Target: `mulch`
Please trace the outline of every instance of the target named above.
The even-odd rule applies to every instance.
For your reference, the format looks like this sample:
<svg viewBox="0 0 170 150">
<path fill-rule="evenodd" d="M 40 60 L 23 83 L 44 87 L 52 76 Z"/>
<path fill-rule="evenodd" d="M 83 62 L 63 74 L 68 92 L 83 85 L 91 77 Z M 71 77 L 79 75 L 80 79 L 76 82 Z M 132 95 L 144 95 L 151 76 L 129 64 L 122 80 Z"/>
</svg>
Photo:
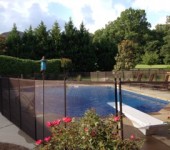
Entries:
<svg viewBox="0 0 170 150">
<path fill-rule="evenodd" d="M 29 149 L 22 146 L 9 143 L 1 143 L 0 141 L 0 150 L 29 150 Z"/>
</svg>

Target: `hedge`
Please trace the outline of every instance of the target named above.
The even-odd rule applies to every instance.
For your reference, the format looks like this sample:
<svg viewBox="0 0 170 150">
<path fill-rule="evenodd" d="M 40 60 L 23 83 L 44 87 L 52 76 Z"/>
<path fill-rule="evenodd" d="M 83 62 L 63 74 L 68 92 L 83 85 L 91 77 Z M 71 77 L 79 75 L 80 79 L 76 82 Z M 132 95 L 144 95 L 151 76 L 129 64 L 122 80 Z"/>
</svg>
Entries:
<svg viewBox="0 0 170 150">
<path fill-rule="evenodd" d="M 22 59 L 14 57 L 8 56 L 0 55 L 0 75 L 7 76 L 14 76 L 23 74 L 24 75 L 28 75 L 36 73 L 40 73 L 40 60 L 38 61 L 27 59 Z M 47 68 L 46 73 L 49 74 L 57 74 L 61 72 L 62 72 L 63 68 L 62 61 L 64 59 L 50 59 L 48 60 L 47 61 Z M 71 66 L 71 60 L 67 59 L 65 59 L 64 63 L 68 64 L 65 66 Z"/>
</svg>

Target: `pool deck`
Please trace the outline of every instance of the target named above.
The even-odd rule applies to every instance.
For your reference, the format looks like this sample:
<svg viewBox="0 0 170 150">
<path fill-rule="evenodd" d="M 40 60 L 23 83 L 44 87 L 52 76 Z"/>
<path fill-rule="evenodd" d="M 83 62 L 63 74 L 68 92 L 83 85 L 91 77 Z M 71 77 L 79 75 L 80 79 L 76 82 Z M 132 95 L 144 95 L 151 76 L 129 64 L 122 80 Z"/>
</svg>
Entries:
<svg viewBox="0 0 170 150">
<path fill-rule="evenodd" d="M 170 133 L 168 129 L 160 130 L 160 132 L 156 135 L 148 136 L 144 136 L 138 129 L 134 127 L 132 123 L 128 118 L 124 118 L 124 136 L 125 138 L 129 138 L 131 134 L 133 134 L 137 137 L 141 137 L 146 139 L 146 140 L 141 150 L 169 150 L 170 148 Z M 35 141 L 17 127 L 3 116 L 2 116 L 0 112 L 0 142 L 5 143 L 10 143 L 24 146 L 25 147 L 29 150 L 29 149 L 33 149 L 35 146 Z M 161 99 L 170 101 L 170 91 L 161 91 L 155 90 L 148 88 L 143 88 L 124 85 L 124 86 L 121 87 L 126 90 L 134 91 L 134 92 L 150 96 L 159 98 Z M 167 106 L 158 112 L 150 114 L 151 115 L 163 121 L 167 121 L 167 117 L 170 116 L 170 104 L 167 105 Z M 2 149 L 1 146 L 0 149 Z"/>
<path fill-rule="evenodd" d="M 170 126 L 163 128 L 165 127 L 160 128 L 159 126 L 157 134 L 149 136 L 144 136 L 138 129 L 134 127 L 132 123 L 128 118 L 124 118 L 124 134 L 125 138 L 127 138 L 132 134 L 136 135 L 137 137 L 141 137 L 146 139 L 144 146 L 143 145 L 142 150 L 153 150 L 151 149 L 158 150 L 169 150 L 170 148 L 170 131 L 167 130 L 170 129 Z M 131 86 L 125 85 L 121 87 L 123 89 L 131 91 L 156 98 L 157 98 L 168 101 L 170 102 L 170 90 L 159 90 L 148 88 L 141 88 L 137 86 Z M 164 108 L 159 111 L 160 112 L 151 113 L 150 115 L 163 121 L 166 122 L 168 117 L 170 116 L 170 104 L 169 104 Z"/>
</svg>

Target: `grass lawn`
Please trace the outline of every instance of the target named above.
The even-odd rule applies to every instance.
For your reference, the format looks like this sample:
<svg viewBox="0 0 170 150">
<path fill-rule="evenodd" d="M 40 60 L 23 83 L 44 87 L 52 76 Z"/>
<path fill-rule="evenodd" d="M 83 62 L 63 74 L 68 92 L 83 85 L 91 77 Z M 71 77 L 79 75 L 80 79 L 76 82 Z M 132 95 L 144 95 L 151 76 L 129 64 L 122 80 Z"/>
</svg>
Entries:
<svg viewBox="0 0 170 150">
<path fill-rule="evenodd" d="M 136 65 L 135 68 L 138 69 L 153 69 L 151 68 L 160 69 L 168 69 L 169 68 L 170 70 L 170 65 L 148 65 L 138 64 L 140 65 Z"/>
</svg>

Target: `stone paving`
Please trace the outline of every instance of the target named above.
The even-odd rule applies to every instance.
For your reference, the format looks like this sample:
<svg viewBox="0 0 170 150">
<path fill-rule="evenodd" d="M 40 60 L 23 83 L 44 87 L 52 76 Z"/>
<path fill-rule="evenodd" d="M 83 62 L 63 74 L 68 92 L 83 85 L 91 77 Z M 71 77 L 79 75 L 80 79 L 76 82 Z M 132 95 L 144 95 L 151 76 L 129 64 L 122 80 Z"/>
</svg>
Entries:
<svg viewBox="0 0 170 150">
<path fill-rule="evenodd" d="M 138 129 L 134 128 L 131 122 L 128 118 L 125 118 L 124 121 L 124 127 L 125 131 L 124 135 L 128 138 L 130 135 L 135 133 L 137 135 L 135 136 L 141 137 L 146 139 L 146 141 L 143 147 L 142 146 L 142 150 L 170 150 L 170 126 L 162 127 L 161 129 L 159 126 L 157 134 L 150 136 L 146 136 L 142 135 L 140 131 Z M 134 91 L 134 92 L 149 96 L 158 98 L 163 100 L 170 101 L 170 90 L 162 90 L 147 88 L 142 88 L 138 86 L 132 86 L 124 85 L 126 86 L 122 86 L 122 88 L 130 91 Z M 167 119 L 170 115 L 170 104 L 167 105 L 167 106 L 158 112 L 153 113 L 149 114 L 155 117 L 165 122 L 167 122 L 168 119 Z"/>
</svg>

